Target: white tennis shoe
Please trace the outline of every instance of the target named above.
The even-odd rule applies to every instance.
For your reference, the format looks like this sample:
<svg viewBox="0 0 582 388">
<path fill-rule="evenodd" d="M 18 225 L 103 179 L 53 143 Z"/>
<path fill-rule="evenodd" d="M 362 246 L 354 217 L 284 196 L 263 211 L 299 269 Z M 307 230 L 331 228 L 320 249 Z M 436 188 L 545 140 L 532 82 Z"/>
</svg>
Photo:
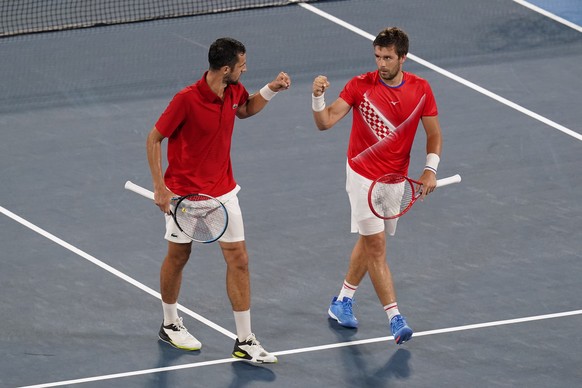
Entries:
<svg viewBox="0 0 582 388">
<path fill-rule="evenodd" d="M 277 363 L 278 361 L 277 357 L 271 354 L 264 349 L 256 338 L 254 334 L 251 333 L 246 339 L 246 340 L 242 342 L 237 339 L 236 340 L 233 352 L 232 357 L 249 361 L 250 362 L 259 364 L 270 363 Z"/>
<path fill-rule="evenodd" d="M 202 346 L 201 342 L 196 339 L 193 335 L 191 335 L 183 324 L 183 319 L 179 316 L 174 323 L 164 326 L 163 321 L 159 333 L 159 339 L 175 347 L 180 349 L 193 351 L 196 350 L 200 350 Z"/>
</svg>

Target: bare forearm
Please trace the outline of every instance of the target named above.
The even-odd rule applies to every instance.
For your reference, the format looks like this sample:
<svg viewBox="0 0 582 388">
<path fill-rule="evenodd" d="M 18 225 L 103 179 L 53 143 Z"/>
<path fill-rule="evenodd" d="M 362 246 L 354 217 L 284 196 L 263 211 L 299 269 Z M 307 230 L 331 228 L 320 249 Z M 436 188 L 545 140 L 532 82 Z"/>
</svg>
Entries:
<svg viewBox="0 0 582 388">
<path fill-rule="evenodd" d="M 441 155 L 442 145 L 442 138 L 441 133 L 439 130 L 438 132 L 429 134 L 427 137 L 427 143 L 426 150 L 427 154 L 433 153 L 438 155 L 440 156 Z"/>
<path fill-rule="evenodd" d="M 245 104 L 238 109 L 237 113 L 237 117 L 242 119 L 250 117 L 260 112 L 279 91 L 286 90 L 291 86 L 291 80 L 288 74 L 284 72 L 280 72 L 278 76 L 272 81 L 266 85 L 257 93 L 251 95 Z"/>
<path fill-rule="evenodd" d="M 442 133 L 439 121 L 437 116 L 427 116 L 422 118 L 422 122 L 425 129 L 427 142 L 426 145 L 426 150 L 427 154 L 433 153 L 441 156 L 442 140 Z"/>
<path fill-rule="evenodd" d="M 323 110 L 318 112 L 319 111 L 313 111 L 313 116 L 316 127 L 321 131 L 326 130 L 332 127 L 330 123 L 330 114 L 328 109 L 327 108 Z"/>
<path fill-rule="evenodd" d="M 162 161 L 162 150 L 161 145 L 164 138 L 156 128 L 154 127 L 150 132 L 146 141 L 146 145 L 147 157 L 152 179 L 154 190 L 154 202 L 164 213 L 169 214 L 170 212 L 170 200 L 173 195 L 171 191 L 167 189 L 163 178 Z"/>
<path fill-rule="evenodd" d="M 320 75 L 314 79 L 312 87 L 312 108 L 314 121 L 318 129 L 322 131 L 332 127 L 348 113 L 351 108 L 343 99 L 339 98 L 330 105 L 328 107 L 325 102 L 325 92 L 330 86 L 326 76 Z"/>
<path fill-rule="evenodd" d="M 165 188 L 162 170 L 162 157 L 161 142 L 159 138 L 158 138 L 153 129 L 148 136 L 146 144 L 147 157 L 153 184 L 155 192 Z"/>
<path fill-rule="evenodd" d="M 268 101 L 261 96 L 260 93 L 256 93 L 251 96 L 247 102 L 246 110 L 246 114 L 243 118 L 249 117 L 254 115 L 260 112 L 268 103 Z"/>
</svg>

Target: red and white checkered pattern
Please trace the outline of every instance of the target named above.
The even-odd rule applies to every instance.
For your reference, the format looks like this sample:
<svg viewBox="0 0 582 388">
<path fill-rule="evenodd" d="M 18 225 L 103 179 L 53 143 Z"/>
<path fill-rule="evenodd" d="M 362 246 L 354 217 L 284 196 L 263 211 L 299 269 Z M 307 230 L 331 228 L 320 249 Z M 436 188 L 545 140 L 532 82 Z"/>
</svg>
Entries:
<svg viewBox="0 0 582 388">
<path fill-rule="evenodd" d="M 359 106 L 359 110 L 361 113 L 364 120 L 380 140 L 388 136 L 391 132 L 390 128 L 386 125 L 384 121 L 378 114 L 369 102 L 365 97 L 362 102 Z"/>
</svg>

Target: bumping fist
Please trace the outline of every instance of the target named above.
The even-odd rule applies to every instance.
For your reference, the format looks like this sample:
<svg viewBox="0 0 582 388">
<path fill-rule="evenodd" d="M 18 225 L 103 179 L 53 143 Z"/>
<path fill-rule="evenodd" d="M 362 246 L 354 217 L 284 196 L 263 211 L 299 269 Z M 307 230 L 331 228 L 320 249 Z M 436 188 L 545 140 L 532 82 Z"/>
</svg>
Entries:
<svg viewBox="0 0 582 388">
<path fill-rule="evenodd" d="M 277 92 L 283 90 L 288 90 L 291 85 L 291 79 L 288 74 L 284 72 L 280 72 L 278 75 L 271 83 L 273 91 Z"/>
<path fill-rule="evenodd" d="M 312 92 L 315 97 L 318 97 L 322 95 L 325 91 L 325 90 L 329 88 L 330 84 L 328 81 L 326 76 L 320 75 L 314 79 Z"/>
</svg>

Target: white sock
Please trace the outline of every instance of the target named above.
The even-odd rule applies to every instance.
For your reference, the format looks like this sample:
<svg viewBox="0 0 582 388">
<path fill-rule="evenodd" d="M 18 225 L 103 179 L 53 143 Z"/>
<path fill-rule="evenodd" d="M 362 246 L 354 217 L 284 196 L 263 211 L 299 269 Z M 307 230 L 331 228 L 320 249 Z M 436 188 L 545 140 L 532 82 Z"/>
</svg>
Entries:
<svg viewBox="0 0 582 388">
<path fill-rule="evenodd" d="M 235 320 L 235 324 L 237 333 L 238 341 L 245 341 L 252 332 L 251 330 L 251 326 L 250 309 L 245 311 L 233 311 Z"/>
<path fill-rule="evenodd" d="M 338 301 L 344 300 L 342 299 L 347 296 L 348 298 L 353 299 L 353 297 L 358 287 L 359 286 L 356 286 L 352 285 L 345 280 L 344 279 L 343 285 L 338 296 Z"/>
<path fill-rule="evenodd" d="M 162 302 L 164 317 L 164 326 L 166 326 L 170 324 L 172 324 L 178 319 L 177 304 L 178 303 L 170 304 L 169 304 Z"/>
<path fill-rule="evenodd" d="M 397 303 L 395 302 L 384 306 L 384 309 L 387 314 L 389 321 L 395 316 L 400 314 Z"/>
</svg>

